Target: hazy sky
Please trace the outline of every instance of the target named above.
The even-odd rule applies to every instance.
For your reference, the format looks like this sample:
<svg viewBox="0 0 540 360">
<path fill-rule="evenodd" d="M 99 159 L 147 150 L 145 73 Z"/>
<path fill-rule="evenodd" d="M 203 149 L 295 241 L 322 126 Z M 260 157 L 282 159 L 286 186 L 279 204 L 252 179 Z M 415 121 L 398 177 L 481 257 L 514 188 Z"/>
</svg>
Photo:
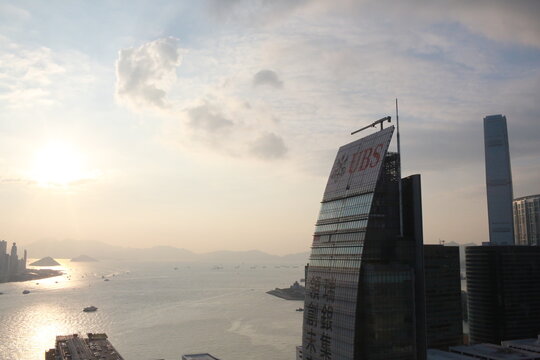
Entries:
<svg viewBox="0 0 540 360">
<path fill-rule="evenodd" d="M 357 138 L 348 133 L 383 116 L 394 115 L 394 99 L 399 97 L 404 175 L 422 173 L 425 241 L 486 242 L 487 228 L 482 122 L 484 115 L 503 113 L 508 119 L 515 197 L 540 192 L 540 1 L 360 1 L 356 0 L 210 1 L 0 1 L 0 7 L 0 238 L 23 245 L 43 239 L 99 240 L 113 244 L 140 247 L 171 245 L 197 251 L 258 249 L 277 254 L 308 251 L 326 180 L 338 147 Z"/>
</svg>

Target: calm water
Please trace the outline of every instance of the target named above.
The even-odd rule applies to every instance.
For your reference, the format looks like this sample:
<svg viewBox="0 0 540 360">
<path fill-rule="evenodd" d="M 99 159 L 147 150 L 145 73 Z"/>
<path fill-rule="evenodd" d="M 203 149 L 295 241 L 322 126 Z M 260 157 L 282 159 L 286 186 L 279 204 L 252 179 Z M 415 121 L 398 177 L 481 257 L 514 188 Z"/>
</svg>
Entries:
<svg viewBox="0 0 540 360">
<path fill-rule="evenodd" d="M 53 346 L 56 334 L 106 332 L 113 344 L 126 360 L 179 359 L 182 353 L 209 352 L 224 360 L 261 359 L 277 360 L 295 359 L 295 346 L 301 343 L 302 314 L 294 310 L 303 303 L 295 301 L 287 301 L 265 294 L 265 291 L 278 287 L 284 287 L 303 277 L 303 266 L 277 268 L 273 265 L 252 267 L 248 265 L 225 265 L 219 270 L 212 269 L 213 264 L 151 263 L 115 263 L 111 262 L 75 263 L 60 260 L 66 273 L 64 276 L 21 283 L 0 283 L 0 329 L 0 360 L 25 360 L 44 359 L 44 351 Z M 99 307 L 96 313 L 83 313 L 81 309 L 91 305 Z M 22 295 L 24 289 L 31 290 L 30 294 Z M 102 275 L 111 280 L 105 282 Z"/>
</svg>

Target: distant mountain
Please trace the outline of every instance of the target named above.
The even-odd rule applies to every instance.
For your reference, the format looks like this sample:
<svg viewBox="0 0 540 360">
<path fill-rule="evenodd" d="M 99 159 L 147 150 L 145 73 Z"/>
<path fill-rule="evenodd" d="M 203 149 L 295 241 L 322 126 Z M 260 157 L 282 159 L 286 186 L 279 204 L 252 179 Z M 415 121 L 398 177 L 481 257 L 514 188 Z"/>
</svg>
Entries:
<svg viewBox="0 0 540 360">
<path fill-rule="evenodd" d="M 302 264 L 307 262 L 309 257 L 309 252 L 280 256 L 268 254 L 257 250 L 253 250 L 249 251 L 217 251 L 199 255 L 199 261 L 212 262 L 235 263 L 274 263 L 278 262 L 283 263 L 295 263 Z"/>
<path fill-rule="evenodd" d="M 72 258 L 80 254 L 96 259 L 109 260 L 159 261 L 175 261 L 221 263 L 277 263 L 302 264 L 307 263 L 309 256 L 309 252 L 280 256 L 268 254 L 258 250 L 244 251 L 218 251 L 201 254 L 197 254 L 185 249 L 168 246 L 156 246 L 148 248 L 132 248 L 116 246 L 97 241 L 53 240 L 42 240 L 30 244 L 26 246 L 29 256 L 36 257 L 46 256 L 52 254 L 57 258 Z"/>
<path fill-rule="evenodd" d="M 97 260 L 89 256 L 82 254 L 84 255 L 81 255 L 70 260 L 73 262 L 96 262 Z"/>
<path fill-rule="evenodd" d="M 186 250 L 173 247 L 161 246 L 146 249 L 134 248 L 129 248 L 111 245 L 98 241 L 53 240 L 43 240 L 29 244 L 26 248 L 30 257 L 38 257 L 45 256 L 45 254 L 53 254 L 57 258 L 72 258 L 80 254 L 84 254 L 95 259 L 151 261 L 156 260 L 171 260 L 192 261 L 195 254 Z"/>
<path fill-rule="evenodd" d="M 51 257 L 47 256 L 28 265 L 33 266 L 60 266 L 61 264 L 59 263 Z"/>
</svg>

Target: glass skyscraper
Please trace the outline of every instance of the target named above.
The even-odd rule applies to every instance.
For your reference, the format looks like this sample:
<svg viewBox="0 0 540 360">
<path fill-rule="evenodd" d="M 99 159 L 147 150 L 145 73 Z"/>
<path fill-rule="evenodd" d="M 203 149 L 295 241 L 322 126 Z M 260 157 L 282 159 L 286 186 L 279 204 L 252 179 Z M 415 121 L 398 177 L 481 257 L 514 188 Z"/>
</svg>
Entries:
<svg viewBox="0 0 540 360">
<path fill-rule="evenodd" d="M 306 360 L 356 359 L 369 360 L 416 359 L 416 343 L 417 331 L 415 323 L 415 267 L 415 244 L 400 235 L 399 190 L 399 155 L 387 151 L 394 131 L 393 126 L 341 147 L 338 152 L 327 183 L 315 229 L 311 254 L 307 272 L 303 327 L 303 355 Z"/>
<path fill-rule="evenodd" d="M 501 115 L 491 115 L 484 118 L 484 136 L 485 154 L 486 184 L 488 208 L 489 232 L 489 240 L 492 245 L 514 245 L 513 211 L 512 208 L 513 192 L 508 137 L 506 117 Z"/>
</svg>

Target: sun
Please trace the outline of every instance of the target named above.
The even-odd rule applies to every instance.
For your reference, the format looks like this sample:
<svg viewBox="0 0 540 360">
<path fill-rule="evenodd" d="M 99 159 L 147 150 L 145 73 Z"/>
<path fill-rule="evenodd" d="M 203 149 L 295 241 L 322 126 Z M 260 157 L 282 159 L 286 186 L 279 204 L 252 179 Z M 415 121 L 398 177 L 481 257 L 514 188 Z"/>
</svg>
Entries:
<svg viewBox="0 0 540 360">
<path fill-rule="evenodd" d="M 34 157 L 34 162 L 31 175 L 31 178 L 39 184 L 45 186 L 66 186 L 84 180 L 88 178 L 88 172 L 86 171 L 83 157 L 79 151 L 68 143 L 58 142 L 51 142 L 46 145 L 37 151 Z"/>
</svg>

